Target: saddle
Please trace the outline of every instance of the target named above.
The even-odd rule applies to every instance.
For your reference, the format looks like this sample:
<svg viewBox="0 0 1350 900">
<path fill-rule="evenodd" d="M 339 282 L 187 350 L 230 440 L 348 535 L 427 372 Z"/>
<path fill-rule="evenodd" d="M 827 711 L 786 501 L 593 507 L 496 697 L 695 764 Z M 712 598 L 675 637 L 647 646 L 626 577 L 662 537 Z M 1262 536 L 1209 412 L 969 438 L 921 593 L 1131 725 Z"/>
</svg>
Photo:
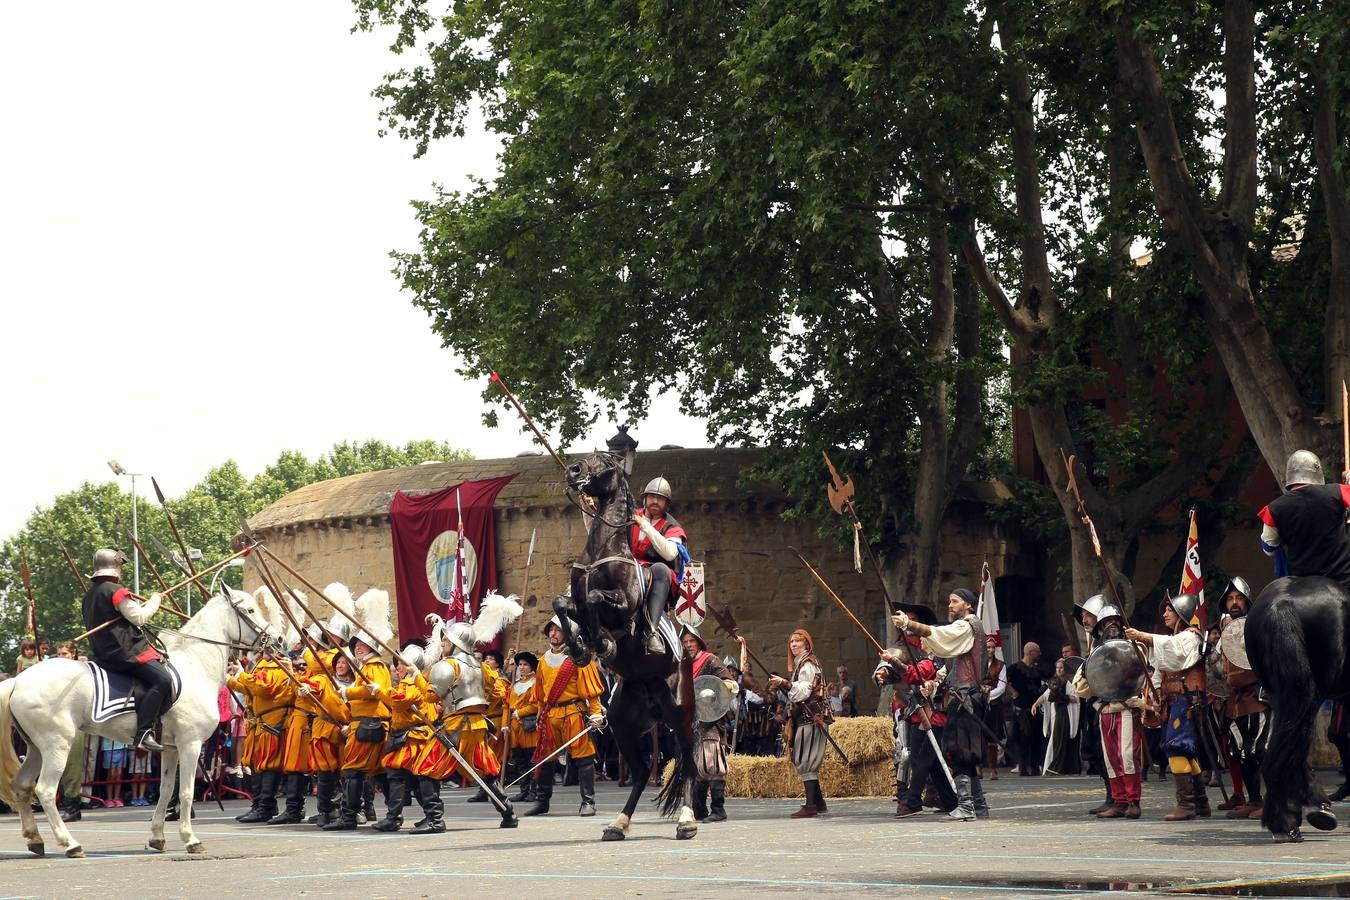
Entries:
<svg viewBox="0 0 1350 900">
<path fill-rule="evenodd" d="M 144 695 L 146 689 L 143 683 L 127 674 L 108 670 L 93 661 L 87 661 L 94 683 L 91 711 L 91 721 L 99 725 L 119 715 L 134 713 L 137 701 Z M 164 706 L 165 713 L 178 698 L 182 687 L 181 675 L 170 661 L 164 659 L 163 663 L 170 674 L 172 682 L 172 691 Z"/>
</svg>

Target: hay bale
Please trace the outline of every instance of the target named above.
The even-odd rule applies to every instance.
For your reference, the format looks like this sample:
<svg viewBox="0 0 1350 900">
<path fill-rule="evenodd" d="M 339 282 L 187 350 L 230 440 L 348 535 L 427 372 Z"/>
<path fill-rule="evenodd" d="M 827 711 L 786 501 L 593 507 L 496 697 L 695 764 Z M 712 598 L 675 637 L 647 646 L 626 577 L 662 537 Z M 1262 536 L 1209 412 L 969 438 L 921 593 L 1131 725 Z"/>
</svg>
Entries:
<svg viewBox="0 0 1350 900">
<path fill-rule="evenodd" d="M 858 717 L 838 720 L 831 726 L 830 733 L 854 765 L 846 765 L 833 748 L 827 747 L 819 776 L 822 790 L 827 797 L 887 797 L 893 795 L 895 783 L 893 756 L 894 740 L 889 719 L 884 717 Z M 733 755 L 729 758 L 726 791 L 728 796 L 751 798 L 802 798 L 804 794 L 801 782 L 789 758 Z"/>
<path fill-rule="evenodd" d="M 869 716 L 836 719 L 830 727 L 830 735 L 854 765 L 892 759 L 895 743 L 892 720 L 888 717 Z M 837 754 L 831 749 L 826 754 L 837 759 Z"/>
</svg>

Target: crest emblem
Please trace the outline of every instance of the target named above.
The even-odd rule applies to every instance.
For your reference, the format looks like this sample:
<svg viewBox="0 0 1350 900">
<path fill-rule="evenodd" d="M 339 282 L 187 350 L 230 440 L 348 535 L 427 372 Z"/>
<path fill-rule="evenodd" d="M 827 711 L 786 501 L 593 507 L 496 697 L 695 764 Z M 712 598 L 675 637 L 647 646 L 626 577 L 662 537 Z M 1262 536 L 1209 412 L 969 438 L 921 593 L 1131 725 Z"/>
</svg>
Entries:
<svg viewBox="0 0 1350 900">
<path fill-rule="evenodd" d="M 705 592 L 705 564 L 692 562 L 686 565 L 679 587 L 679 593 L 674 613 L 675 618 L 679 623 L 691 625 L 697 628 L 702 624 L 707 614 L 707 602 Z"/>
<path fill-rule="evenodd" d="M 433 593 L 440 602 L 450 606 L 449 617 L 457 621 L 464 616 L 465 601 L 473 592 L 479 569 L 476 550 L 466 536 L 461 549 L 456 531 L 448 530 L 438 535 L 432 542 L 426 555 L 426 574 L 428 583 Z M 461 554 L 464 568 L 462 582 L 463 597 L 456 597 L 458 580 L 457 568 Z"/>
</svg>

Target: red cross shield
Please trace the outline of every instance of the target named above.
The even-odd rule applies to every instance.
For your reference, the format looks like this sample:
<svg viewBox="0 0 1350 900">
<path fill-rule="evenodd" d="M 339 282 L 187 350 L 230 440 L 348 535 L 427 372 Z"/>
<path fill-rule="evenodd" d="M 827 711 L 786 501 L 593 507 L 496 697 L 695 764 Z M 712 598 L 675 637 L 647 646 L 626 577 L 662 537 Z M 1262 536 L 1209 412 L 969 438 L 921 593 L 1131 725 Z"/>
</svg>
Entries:
<svg viewBox="0 0 1350 900">
<path fill-rule="evenodd" d="M 674 613 L 675 618 L 679 623 L 700 627 L 706 616 L 705 575 L 704 563 L 691 563 L 685 567 L 679 590 L 679 594 Z"/>
</svg>

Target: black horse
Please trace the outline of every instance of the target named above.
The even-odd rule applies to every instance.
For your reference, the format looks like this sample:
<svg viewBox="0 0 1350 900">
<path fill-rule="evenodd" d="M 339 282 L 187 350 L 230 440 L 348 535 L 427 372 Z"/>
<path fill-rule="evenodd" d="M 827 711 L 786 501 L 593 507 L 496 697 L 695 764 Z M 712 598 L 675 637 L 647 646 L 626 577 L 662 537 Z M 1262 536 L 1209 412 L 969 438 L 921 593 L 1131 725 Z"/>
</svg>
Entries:
<svg viewBox="0 0 1350 900">
<path fill-rule="evenodd" d="M 1300 829 L 1306 807 L 1308 822 L 1321 830 L 1333 830 L 1337 824 L 1326 797 L 1307 762 L 1316 715 L 1323 698 L 1342 698 L 1350 692 L 1350 594 L 1340 583 L 1320 576 L 1282 577 L 1271 582 L 1254 601 L 1245 630 L 1247 652 L 1252 668 L 1265 690 L 1272 717 L 1269 740 L 1260 770 L 1266 790 L 1262 820 L 1277 842 L 1303 841 Z"/>
<path fill-rule="evenodd" d="M 655 654 L 647 648 L 647 637 L 654 624 L 646 622 L 643 599 L 649 580 L 631 552 L 628 536 L 636 504 L 629 488 L 625 459 L 611 453 L 598 453 L 568 467 L 566 475 L 569 487 L 597 501 L 584 552 L 572 568 L 570 596 L 558 596 L 552 603 L 563 628 L 569 655 L 578 666 L 587 664 L 598 654 L 620 678 L 606 712 L 619 749 L 631 771 L 634 784 L 622 812 L 602 833 L 605 841 L 623 840 L 650 773 L 639 746 L 654 724 L 668 726 L 675 734 L 679 750 L 674 774 L 665 780 L 656 799 L 663 816 L 678 814 L 677 839 L 691 839 L 697 831 L 690 802 L 696 771 L 694 759 L 692 673 L 690 661 L 673 646 Z"/>
</svg>

